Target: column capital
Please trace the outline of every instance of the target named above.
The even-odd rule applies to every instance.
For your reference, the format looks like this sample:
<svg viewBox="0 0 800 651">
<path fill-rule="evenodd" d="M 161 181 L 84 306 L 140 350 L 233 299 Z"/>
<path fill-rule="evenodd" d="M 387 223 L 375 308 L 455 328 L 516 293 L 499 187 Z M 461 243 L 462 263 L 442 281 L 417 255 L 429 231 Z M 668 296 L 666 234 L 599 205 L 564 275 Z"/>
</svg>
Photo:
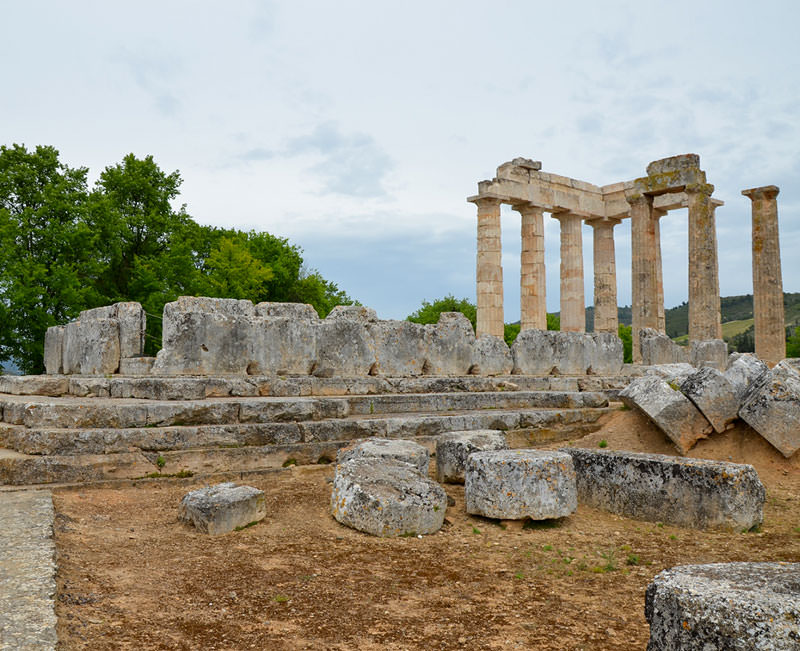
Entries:
<svg viewBox="0 0 800 651">
<path fill-rule="evenodd" d="M 693 183 L 685 185 L 685 191 L 687 194 L 701 193 L 706 195 L 710 197 L 713 193 L 715 188 L 713 184 L 705 183 Z"/>
<path fill-rule="evenodd" d="M 556 212 L 551 213 L 551 217 L 558 220 L 566 219 L 570 220 L 575 219 L 583 221 L 584 217 L 578 214 L 572 212 L 566 211 Z"/>
<path fill-rule="evenodd" d="M 539 214 L 544 212 L 544 207 L 539 206 L 531 202 L 524 201 L 526 202 L 515 202 L 511 204 L 512 209 L 517 212 L 521 214 Z"/>
<path fill-rule="evenodd" d="M 594 228 L 601 227 L 608 227 L 612 228 L 621 223 L 622 221 L 621 219 L 612 217 L 593 217 L 584 219 L 584 222 L 588 225 Z"/>
<path fill-rule="evenodd" d="M 636 188 L 629 188 L 624 191 L 626 201 L 631 205 L 642 202 L 647 202 L 652 205 L 653 201 L 653 197 L 649 195 L 645 194 L 641 192 Z"/>
<path fill-rule="evenodd" d="M 773 200 L 777 197 L 780 191 L 779 187 L 774 185 L 764 186 L 742 190 L 741 194 L 748 197 L 751 201 L 764 199 Z"/>
<path fill-rule="evenodd" d="M 504 203 L 504 199 L 498 195 L 486 194 L 484 195 L 477 195 L 466 198 L 468 202 L 476 204 L 479 208 L 484 207 L 494 207 Z"/>
</svg>

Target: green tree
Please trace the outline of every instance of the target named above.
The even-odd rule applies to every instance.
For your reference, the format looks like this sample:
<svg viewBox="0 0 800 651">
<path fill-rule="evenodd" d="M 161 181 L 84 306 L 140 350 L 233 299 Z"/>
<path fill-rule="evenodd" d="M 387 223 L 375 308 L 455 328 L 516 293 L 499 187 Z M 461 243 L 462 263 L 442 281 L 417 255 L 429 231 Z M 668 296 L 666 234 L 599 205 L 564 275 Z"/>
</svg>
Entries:
<svg viewBox="0 0 800 651">
<path fill-rule="evenodd" d="M 461 299 L 457 299 L 452 295 L 448 295 L 443 298 L 430 302 L 423 300 L 420 308 L 406 318 L 409 321 L 422 324 L 430 324 L 437 323 L 441 312 L 460 312 L 466 316 L 475 330 L 477 313 L 476 306 L 466 298 Z"/>
<path fill-rule="evenodd" d="M 223 237 L 216 248 L 212 250 L 205 262 L 205 267 L 208 274 L 207 283 L 210 288 L 208 295 L 218 297 L 234 297 L 259 301 L 265 294 L 266 284 L 274 277 L 271 268 L 252 256 L 247 246 L 229 237 Z"/>
<path fill-rule="evenodd" d="M 624 363 L 632 363 L 632 326 L 626 325 L 620 323 L 618 326 L 618 335 L 623 344 L 623 359 Z"/>
<path fill-rule="evenodd" d="M 796 358 L 800 356 L 800 327 L 796 327 L 794 330 L 794 334 L 787 338 L 786 347 L 786 357 Z"/>
<path fill-rule="evenodd" d="M 71 168 L 59 162 L 59 152 L 52 147 L 40 146 L 31 152 L 21 145 L 0 146 L 0 317 L 0 361 L 14 359 L 25 373 L 42 373 L 43 340 L 47 327 L 64 322 L 76 316 L 80 310 L 96 304 L 98 297 L 93 281 L 98 269 L 94 248 L 96 237 L 85 218 L 88 198 L 85 168 Z"/>
</svg>

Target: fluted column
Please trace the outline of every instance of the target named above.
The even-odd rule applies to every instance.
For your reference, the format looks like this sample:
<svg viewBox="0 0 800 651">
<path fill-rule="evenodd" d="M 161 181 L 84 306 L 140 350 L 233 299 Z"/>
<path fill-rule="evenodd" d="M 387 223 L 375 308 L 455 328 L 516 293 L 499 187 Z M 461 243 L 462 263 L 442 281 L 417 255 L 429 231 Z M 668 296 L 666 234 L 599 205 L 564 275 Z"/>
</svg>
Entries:
<svg viewBox="0 0 800 651">
<path fill-rule="evenodd" d="M 527 203 L 514 205 L 514 209 L 521 213 L 521 256 L 520 279 L 520 329 L 547 329 L 546 310 L 546 296 L 544 246 L 544 230 L 543 209 L 532 204 Z"/>
<path fill-rule="evenodd" d="M 656 266 L 657 254 L 660 244 L 656 237 L 655 225 L 657 221 L 653 216 L 652 196 L 635 193 L 626 193 L 626 199 L 631 207 L 632 296 L 632 351 L 634 363 L 641 363 L 642 359 L 639 341 L 639 331 L 643 328 L 658 329 L 658 276 Z"/>
<path fill-rule="evenodd" d="M 654 243 L 656 258 L 655 263 L 656 267 L 657 285 L 657 330 L 662 333 L 666 333 L 665 324 L 665 310 L 663 280 L 663 269 L 662 254 L 660 241 L 660 219 L 666 215 L 667 211 L 654 208 L 652 214 L 653 219 Z"/>
<path fill-rule="evenodd" d="M 609 332 L 617 334 L 618 330 L 618 315 L 614 236 L 613 232 L 614 226 L 620 223 L 620 219 L 609 218 L 605 219 L 596 219 L 587 221 L 593 228 L 594 280 L 594 332 Z"/>
<path fill-rule="evenodd" d="M 560 322 L 562 331 L 585 332 L 585 309 L 582 242 L 582 220 L 580 216 L 569 213 L 559 213 L 552 216 L 560 221 L 560 251 L 561 255 L 560 270 Z"/>
<path fill-rule="evenodd" d="M 685 189 L 688 199 L 689 273 L 689 341 L 700 341 L 721 338 L 721 321 L 715 220 L 714 209 L 709 199 L 714 189 L 713 184 L 688 184 Z"/>
<path fill-rule="evenodd" d="M 771 366 L 783 359 L 786 353 L 785 340 L 785 322 L 779 240 L 777 205 L 778 186 L 771 185 L 742 191 L 752 202 L 752 262 L 755 342 L 755 351 L 758 357 Z"/>
<path fill-rule="evenodd" d="M 501 200 L 494 198 L 480 198 L 475 200 L 478 212 L 477 229 L 477 316 L 476 335 L 488 334 L 503 337 L 504 333 L 503 308 L 503 280 L 501 250 L 501 225 L 500 212 Z"/>
</svg>

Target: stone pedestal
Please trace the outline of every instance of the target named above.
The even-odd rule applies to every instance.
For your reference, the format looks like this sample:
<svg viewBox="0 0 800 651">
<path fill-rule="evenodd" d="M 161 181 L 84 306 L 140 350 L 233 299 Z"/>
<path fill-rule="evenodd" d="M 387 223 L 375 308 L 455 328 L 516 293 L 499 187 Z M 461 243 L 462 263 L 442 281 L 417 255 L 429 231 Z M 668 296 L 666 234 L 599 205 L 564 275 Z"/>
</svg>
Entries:
<svg viewBox="0 0 800 651">
<path fill-rule="evenodd" d="M 503 308 L 503 278 L 501 254 L 501 238 L 500 199 L 482 198 L 475 201 L 478 209 L 477 240 L 477 319 L 476 332 L 477 336 L 488 334 L 503 337 L 504 333 Z"/>
<path fill-rule="evenodd" d="M 644 194 L 626 194 L 626 198 L 631 207 L 632 290 L 632 350 L 634 363 L 641 363 L 641 355 L 639 333 L 642 328 L 658 329 L 658 283 L 657 262 L 661 257 L 655 252 L 660 251 L 660 243 L 658 239 L 657 222 L 653 215 L 652 198 Z"/>
<path fill-rule="evenodd" d="M 771 185 L 741 191 L 752 201 L 752 259 L 755 343 L 755 353 L 771 367 L 785 357 L 785 324 L 777 210 L 777 197 L 779 190 L 778 186 Z"/>
<path fill-rule="evenodd" d="M 561 226 L 560 237 L 560 251 L 561 255 L 560 272 L 560 319 L 561 331 L 574 332 L 585 332 L 585 310 L 582 241 L 582 217 L 569 213 L 559 213 L 552 216 L 559 220 Z"/>
<path fill-rule="evenodd" d="M 717 248 L 714 208 L 710 199 L 715 186 L 705 183 L 688 184 L 685 189 L 688 197 L 689 271 L 689 341 L 698 341 L 722 339 L 718 271 Z"/>
<path fill-rule="evenodd" d="M 518 204 L 513 207 L 521 214 L 521 257 L 520 280 L 520 322 L 521 330 L 532 329 L 546 329 L 546 280 L 544 249 L 544 225 L 542 208 L 529 204 Z"/>
<path fill-rule="evenodd" d="M 613 229 L 621 221 L 617 219 L 595 219 L 586 222 L 593 227 L 594 275 L 594 332 L 609 332 L 617 334 L 618 330 L 618 318 L 615 252 Z"/>
</svg>

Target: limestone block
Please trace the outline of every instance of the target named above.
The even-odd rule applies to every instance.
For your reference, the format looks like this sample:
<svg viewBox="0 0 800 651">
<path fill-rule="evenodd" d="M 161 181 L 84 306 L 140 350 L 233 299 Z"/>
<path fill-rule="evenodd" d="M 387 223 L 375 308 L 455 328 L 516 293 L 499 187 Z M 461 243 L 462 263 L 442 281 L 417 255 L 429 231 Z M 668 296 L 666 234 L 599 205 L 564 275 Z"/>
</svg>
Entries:
<svg viewBox="0 0 800 651">
<path fill-rule="evenodd" d="M 115 311 L 114 317 L 119 321 L 120 355 L 127 358 L 140 357 L 144 352 L 146 325 L 146 315 L 141 305 L 136 302 L 122 302 L 114 305 Z"/>
<path fill-rule="evenodd" d="M 571 457 L 564 452 L 527 450 L 518 449 L 481 452 L 473 453 L 468 457 L 465 472 L 465 499 L 467 512 L 487 517 L 505 519 L 523 519 L 529 517 L 536 520 L 565 517 L 577 509 L 577 496 L 574 470 Z"/>
<path fill-rule="evenodd" d="M 463 484 L 465 480 L 465 470 L 468 456 L 474 452 L 498 450 L 507 448 L 505 435 L 499 430 L 473 430 L 448 432 L 437 437 L 436 444 L 436 458 L 437 480 L 441 482 Z"/>
<path fill-rule="evenodd" d="M 592 341 L 591 336 L 584 333 L 540 330 L 531 329 L 520 332 L 511 348 L 514 364 L 513 373 L 525 375 L 583 375 L 586 370 L 586 348 Z"/>
<path fill-rule="evenodd" d="M 327 320 L 336 321 L 341 320 L 354 321 L 363 324 L 372 323 L 378 320 L 375 310 L 364 306 L 352 305 L 340 305 L 333 308 L 326 318 Z"/>
<path fill-rule="evenodd" d="M 378 464 L 371 458 L 360 458 L 337 464 L 331 496 L 331 512 L 335 519 L 345 525 L 376 536 L 387 537 L 432 534 L 439 530 L 443 524 L 447 503 L 447 496 L 441 486 L 421 474 L 412 465 L 392 459 L 386 459 Z"/>
<path fill-rule="evenodd" d="M 407 321 L 389 320 L 382 320 L 366 324 L 366 329 L 368 336 L 371 340 L 375 358 L 374 368 L 370 369 L 370 374 L 394 377 L 410 377 L 422 375 L 425 370 L 428 348 L 427 342 L 428 338 L 425 326 Z"/>
<path fill-rule="evenodd" d="M 573 458 L 577 481 L 578 499 L 583 504 L 635 519 L 665 523 L 688 528 L 738 531 L 747 530 L 761 523 L 766 492 L 754 468 L 749 465 L 697 459 L 680 458 L 664 455 L 568 448 L 563 450 Z"/>
<path fill-rule="evenodd" d="M 671 364 L 662 364 L 644 368 L 644 376 L 655 376 L 665 380 L 669 383 L 673 382 L 680 385 L 687 377 L 696 371 L 693 366 L 687 363 L 673 363 Z"/>
<path fill-rule="evenodd" d="M 253 323 L 253 332 L 252 349 L 250 353 L 251 361 L 246 370 L 251 375 L 309 375 L 316 364 L 317 346 L 317 337 L 319 320 L 314 312 L 314 318 L 299 317 L 282 317 L 256 318 Z"/>
<path fill-rule="evenodd" d="M 487 376 L 506 375 L 510 374 L 513 368 L 513 360 L 510 349 L 502 338 L 485 334 L 477 338 L 473 347 L 471 368 L 470 373 L 476 375 Z"/>
<path fill-rule="evenodd" d="M 686 363 L 688 360 L 688 349 L 679 345 L 674 342 L 665 334 L 661 333 L 654 329 L 650 328 L 642 328 L 639 332 L 640 347 L 643 365 L 659 365 L 679 363 Z"/>
<path fill-rule="evenodd" d="M 339 450 L 337 457 L 337 463 L 341 464 L 356 459 L 378 459 L 381 463 L 387 459 L 404 462 L 413 467 L 422 475 L 427 476 L 430 456 L 428 450 L 421 445 L 409 440 L 372 437 Z"/>
<path fill-rule="evenodd" d="M 226 482 L 190 492 L 181 499 L 178 514 L 179 520 L 193 524 L 198 531 L 212 535 L 223 534 L 262 520 L 266 515 L 265 497 L 262 491 L 250 486 L 238 486 L 232 482 Z"/>
<path fill-rule="evenodd" d="M 124 357 L 120 359 L 119 374 L 123 376 L 144 376 L 150 374 L 156 358 L 152 357 L 141 356 L 141 357 L 126 358 Z"/>
<path fill-rule="evenodd" d="M 699 156 L 695 154 L 682 154 L 661 159 L 651 162 L 646 169 L 648 175 L 665 174 L 672 172 L 689 169 L 689 170 L 699 168 L 700 162 Z"/>
<path fill-rule="evenodd" d="M 646 590 L 645 603 L 645 616 L 650 626 L 649 651 L 681 651 L 715 649 L 736 649 L 786 651 L 798 648 L 800 637 L 800 563 L 759 563 L 737 562 L 679 566 L 660 572 Z"/>
<path fill-rule="evenodd" d="M 276 302 L 262 302 L 255 305 L 255 315 L 261 317 L 274 317 L 287 318 L 299 320 L 310 320 L 315 321 L 319 320 L 319 315 L 311 304 Z"/>
<path fill-rule="evenodd" d="M 735 388 L 738 400 L 743 400 L 750 386 L 760 375 L 768 370 L 768 366 L 754 354 L 750 353 L 741 353 L 735 352 L 730 354 L 724 374 L 727 379 L 732 383 Z"/>
<path fill-rule="evenodd" d="M 47 374 L 52 375 L 62 373 L 63 365 L 63 353 L 64 327 L 58 326 L 48 327 L 46 332 L 44 346 L 44 363 Z"/>
<path fill-rule="evenodd" d="M 739 411 L 739 416 L 786 457 L 792 456 L 800 447 L 800 375 L 791 365 L 781 362 L 772 369 L 764 373 L 752 383 Z"/>
<path fill-rule="evenodd" d="M 726 369 L 728 358 L 728 353 L 727 344 L 724 340 L 718 339 L 712 340 L 690 342 L 690 363 L 696 367 L 700 367 L 709 366 L 722 371 Z"/>
<path fill-rule="evenodd" d="M 80 327 L 80 321 L 76 320 L 68 323 L 64 326 L 64 331 L 62 345 L 62 372 L 65 374 L 79 374 L 81 361 L 81 342 L 79 337 Z"/>
<path fill-rule="evenodd" d="M 330 317 L 320 321 L 316 328 L 316 364 L 311 372 L 318 377 L 332 377 L 367 376 L 376 360 L 371 338 L 366 328 L 367 316 L 363 322 L 357 318 L 349 318 L 344 312 L 334 319 Z"/>
<path fill-rule="evenodd" d="M 473 348 L 475 344 L 475 333 L 469 320 L 463 314 L 456 312 L 445 312 L 440 314 L 437 324 L 425 326 L 428 336 L 427 375 L 442 376 L 463 376 L 468 374 L 473 361 Z"/>
<path fill-rule="evenodd" d="M 216 298 L 188 296 L 181 296 L 176 301 L 166 304 L 164 316 L 165 320 L 175 314 L 190 313 L 207 314 L 211 313 L 227 316 L 255 316 L 255 308 L 251 301 L 239 299 Z"/>
<path fill-rule="evenodd" d="M 624 356 L 623 344 L 620 338 L 614 333 L 601 333 L 586 334 L 586 353 L 585 364 L 587 373 L 593 375 L 618 375 L 622 369 Z"/>
<path fill-rule="evenodd" d="M 711 430 L 709 423 L 697 408 L 681 392 L 676 382 L 671 384 L 656 376 L 646 376 L 635 380 L 618 395 L 627 406 L 640 410 L 673 442 L 681 454 L 686 454 L 699 439 L 707 437 Z"/>
<path fill-rule="evenodd" d="M 722 433 L 737 419 L 740 403 L 735 386 L 717 369 L 710 367 L 703 367 L 690 375 L 680 386 L 682 392 L 701 412 L 711 424 L 716 432 Z"/>
<path fill-rule="evenodd" d="M 79 370 L 73 369 L 73 373 L 78 372 L 84 375 L 105 375 L 115 373 L 119 366 L 120 354 L 119 331 L 119 324 L 118 319 L 108 319 L 92 319 L 78 322 L 76 346 L 77 345 L 79 353 Z"/>
</svg>

